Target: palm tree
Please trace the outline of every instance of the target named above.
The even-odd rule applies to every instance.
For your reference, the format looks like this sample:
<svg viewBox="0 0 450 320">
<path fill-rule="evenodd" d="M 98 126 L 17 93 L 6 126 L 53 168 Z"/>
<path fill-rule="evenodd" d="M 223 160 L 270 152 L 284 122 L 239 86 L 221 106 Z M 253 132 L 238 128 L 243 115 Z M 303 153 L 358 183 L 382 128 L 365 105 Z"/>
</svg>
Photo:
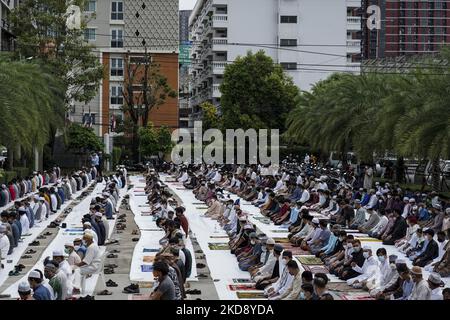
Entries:
<svg viewBox="0 0 450 320">
<path fill-rule="evenodd" d="M 51 131 L 55 127 L 61 126 L 64 114 L 64 90 L 62 84 L 58 81 L 56 77 L 36 63 L 32 63 L 16 61 L 12 61 L 6 57 L 0 57 L 0 128 L 0 143 L 7 146 L 11 165 L 13 151 L 14 147 L 18 145 L 28 154 L 36 147 L 40 148 L 48 141 Z"/>
</svg>

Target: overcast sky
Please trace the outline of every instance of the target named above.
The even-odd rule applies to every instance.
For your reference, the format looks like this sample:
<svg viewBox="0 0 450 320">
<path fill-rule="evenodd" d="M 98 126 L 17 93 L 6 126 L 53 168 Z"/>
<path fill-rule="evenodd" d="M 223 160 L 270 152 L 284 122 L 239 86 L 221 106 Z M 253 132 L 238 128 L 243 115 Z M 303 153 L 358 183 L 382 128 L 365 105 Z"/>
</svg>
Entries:
<svg viewBox="0 0 450 320">
<path fill-rule="evenodd" d="M 197 0 L 180 0 L 180 10 L 191 10 L 193 9 L 195 4 Z"/>
</svg>

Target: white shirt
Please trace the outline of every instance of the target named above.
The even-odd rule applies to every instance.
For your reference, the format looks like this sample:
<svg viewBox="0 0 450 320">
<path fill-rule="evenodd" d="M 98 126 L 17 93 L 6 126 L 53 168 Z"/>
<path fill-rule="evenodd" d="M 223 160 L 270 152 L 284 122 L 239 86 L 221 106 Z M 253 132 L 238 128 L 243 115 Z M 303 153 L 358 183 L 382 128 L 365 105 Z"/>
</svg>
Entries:
<svg viewBox="0 0 450 320">
<path fill-rule="evenodd" d="M 10 243 L 9 239 L 6 235 L 2 234 L 4 235 L 0 235 L 0 259 L 2 259 L 6 258 L 10 248 Z"/>
<path fill-rule="evenodd" d="M 275 192 L 279 190 L 283 185 L 283 182 L 281 178 L 280 180 L 278 180 L 274 189 L 272 190 Z"/>
<path fill-rule="evenodd" d="M 97 269 L 100 267 L 101 261 L 101 257 L 99 248 L 95 243 L 91 243 L 87 248 L 83 261 L 86 265 L 94 267 Z"/>
<path fill-rule="evenodd" d="M 300 202 L 304 203 L 308 201 L 310 199 L 310 195 L 308 190 L 306 189 L 304 189 L 301 196 L 300 201 Z"/>
<path fill-rule="evenodd" d="M 370 230 L 371 232 L 380 233 L 385 227 L 388 224 L 389 220 L 384 214 L 383 216 L 381 216 L 379 221 L 375 227 Z"/>
<path fill-rule="evenodd" d="M 188 180 L 188 176 L 187 172 L 184 172 L 182 176 L 178 179 L 178 182 L 184 183 L 185 182 Z"/>
<path fill-rule="evenodd" d="M 296 180 L 296 184 L 298 185 L 299 184 L 303 184 L 303 180 L 302 176 L 299 175 Z"/>
<path fill-rule="evenodd" d="M 26 214 L 22 214 L 20 217 L 20 221 L 22 228 L 22 235 L 27 235 L 29 234 L 30 226 L 29 220 Z"/>
<path fill-rule="evenodd" d="M 430 295 L 430 300 L 443 300 L 443 295 L 442 293 L 443 289 L 439 287 L 434 289 L 432 289 Z"/>
<path fill-rule="evenodd" d="M 51 194 L 50 196 L 51 202 L 51 209 L 52 211 L 56 211 L 57 209 L 57 198 L 55 194 Z"/>
</svg>

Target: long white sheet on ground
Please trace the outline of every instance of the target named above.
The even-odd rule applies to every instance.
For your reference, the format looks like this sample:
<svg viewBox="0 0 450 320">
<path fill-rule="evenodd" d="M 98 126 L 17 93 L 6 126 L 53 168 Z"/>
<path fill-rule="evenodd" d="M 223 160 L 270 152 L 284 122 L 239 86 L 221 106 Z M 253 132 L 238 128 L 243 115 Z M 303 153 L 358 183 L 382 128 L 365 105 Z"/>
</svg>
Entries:
<svg viewBox="0 0 450 320">
<path fill-rule="evenodd" d="M 214 282 L 220 300 L 233 300 L 237 299 L 236 292 L 228 290 L 228 285 L 233 284 L 233 279 L 240 278 L 250 278 L 249 273 L 239 269 L 236 257 L 227 250 L 210 250 L 207 243 L 219 243 L 228 242 L 228 239 L 224 239 L 210 238 L 213 236 L 226 235 L 217 222 L 208 218 L 200 216 L 205 210 L 195 208 L 203 206 L 193 204 L 199 202 L 192 193 L 192 190 L 181 189 L 179 184 L 166 181 L 168 175 L 162 175 L 162 179 L 175 194 L 182 200 L 186 210 L 185 214 L 188 218 L 190 227 L 206 257 L 206 260 L 211 273 L 211 277 L 220 281 Z"/>
<path fill-rule="evenodd" d="M 75 198 L 81 195 L 81 193 L 88 189 L 89 185 L 87 187 L 73 194 L 72 195 L 72 200 L 65 201 L 58 212 L 52 215 L 50 215 L 48 219 L 38 224 L 35 224 L 30 230 L 30 235 L 23 238 L 23 242 L 20 242 L 11 255 L 6 256 L 2 262 L 4 264 L 5 268 L 0 271 L 0 285 L 1 287 L 8 277 L 8 273 L 14 269 L 14 267 L 18 262 L 27 249 L 29 244 L 35 240 L 49 224 L 55 220 L 59 215 L 63 211 L 72 203 Z M 11 260 L 13 261 L 10 263 L 5 263 Z"/>
<path fill-rule="evenodd" d="M 135 221 L 140 231 L 141 236 L 135 247 L 131 263 L 130 272 L 130 281 L 149 282 L 153 282 L 154 278 L 152 272 L 143 272 L 141 265 L 152 265 L 152 263 L 143 261 L 144 257 L 154 257 L 157 252 L 144 252 L 144 249 L 153 249 L 157 250 L 161 247 L 158 241 L 165 236 L 164 231 L 156 226 L 156 222 L 154 221 L 152 216 L 146 216 L 141 214 L 144 212 L 148 212 L 151 208 L 146 204 L 147 198 L 141 190 L 146 186 L 142 176 L 134 176 L 130 178 L 131 183 L 134 187 L 129 191 L 130 198 L 129 202 L 130 208 L 134 215 Z M 186 242 L 186 247 L 192 254 L 193 263 L 192 264 L 191 276 L 186 280 L 191 281 L 198 281 L 195 257 L 192 244 L 189 237 Z"/>
<path fill-rule="evenodd" d="M 39 260 L 32 269 L 38 269 L 43 270 L 43 262 L 47 256 L 51 257 L 54 250 L 64 250 L 64 243 L 71 242 L 76 238 L 81 238 L 83 233 L 81 230 L 83 226 L 81 222 L 83 215 L 88 214 L 91 201 L 95 197 L 100 195 L 105 187 L 105 183 L 98 183 L 92 193 L 84 199 L 76 206 L 73 209 L 69 214 L 64 221 L 67 225 L 67 229 L 60 229 L 57 235 L 45 250 Z M 19 283 L 27 280 L 28 273 L 18 280 L 4 291 L 3 294 L 10 294 L 12 298 L 18 297 L 17 290 Z M 98 279 L 98 275 L 94 275 L 86 280 L 86 294 L 91 295 L 93 294 Z M 109 220 L 110 231 L 108 236 L 111 236 L 115 221 L 113 220 Z M 127 191 L 124 189 L 120 189 L 120 198 L 118 204 L 119 205 L 121 200 L 120 200 Z M 102 255 L 105 251 L 105 246 L 99 247 Z"/>
</svg>

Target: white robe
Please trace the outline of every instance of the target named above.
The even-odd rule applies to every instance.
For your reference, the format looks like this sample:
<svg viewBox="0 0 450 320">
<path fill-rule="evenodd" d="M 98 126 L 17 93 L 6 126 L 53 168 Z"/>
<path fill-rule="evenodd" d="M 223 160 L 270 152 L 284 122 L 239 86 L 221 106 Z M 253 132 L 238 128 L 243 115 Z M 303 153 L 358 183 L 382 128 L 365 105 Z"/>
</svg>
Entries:
<svg viewBox="0 0 450 320">
<path fill-rule="evenodd" d="M 354 268 L 353 266 L 352 269 L 360 274 L 359 276 L 346 280 L 348 285 L 353 285 L 356 281 L 361 282 L 366 280 L 373 276 L 377 271 L 378 263 L 378 261 L 372 256 L 366 258 L 362 267 L 359 267 L 357 264 Z"/>
<path fill-rule="evenodd" d="M 26 214 L 22 214 L 20 217 L 20 221 L 22 229 L 22 235 L 28 235 L 30 230 L 30 225 L 29 220 Z"/>
</svg>

